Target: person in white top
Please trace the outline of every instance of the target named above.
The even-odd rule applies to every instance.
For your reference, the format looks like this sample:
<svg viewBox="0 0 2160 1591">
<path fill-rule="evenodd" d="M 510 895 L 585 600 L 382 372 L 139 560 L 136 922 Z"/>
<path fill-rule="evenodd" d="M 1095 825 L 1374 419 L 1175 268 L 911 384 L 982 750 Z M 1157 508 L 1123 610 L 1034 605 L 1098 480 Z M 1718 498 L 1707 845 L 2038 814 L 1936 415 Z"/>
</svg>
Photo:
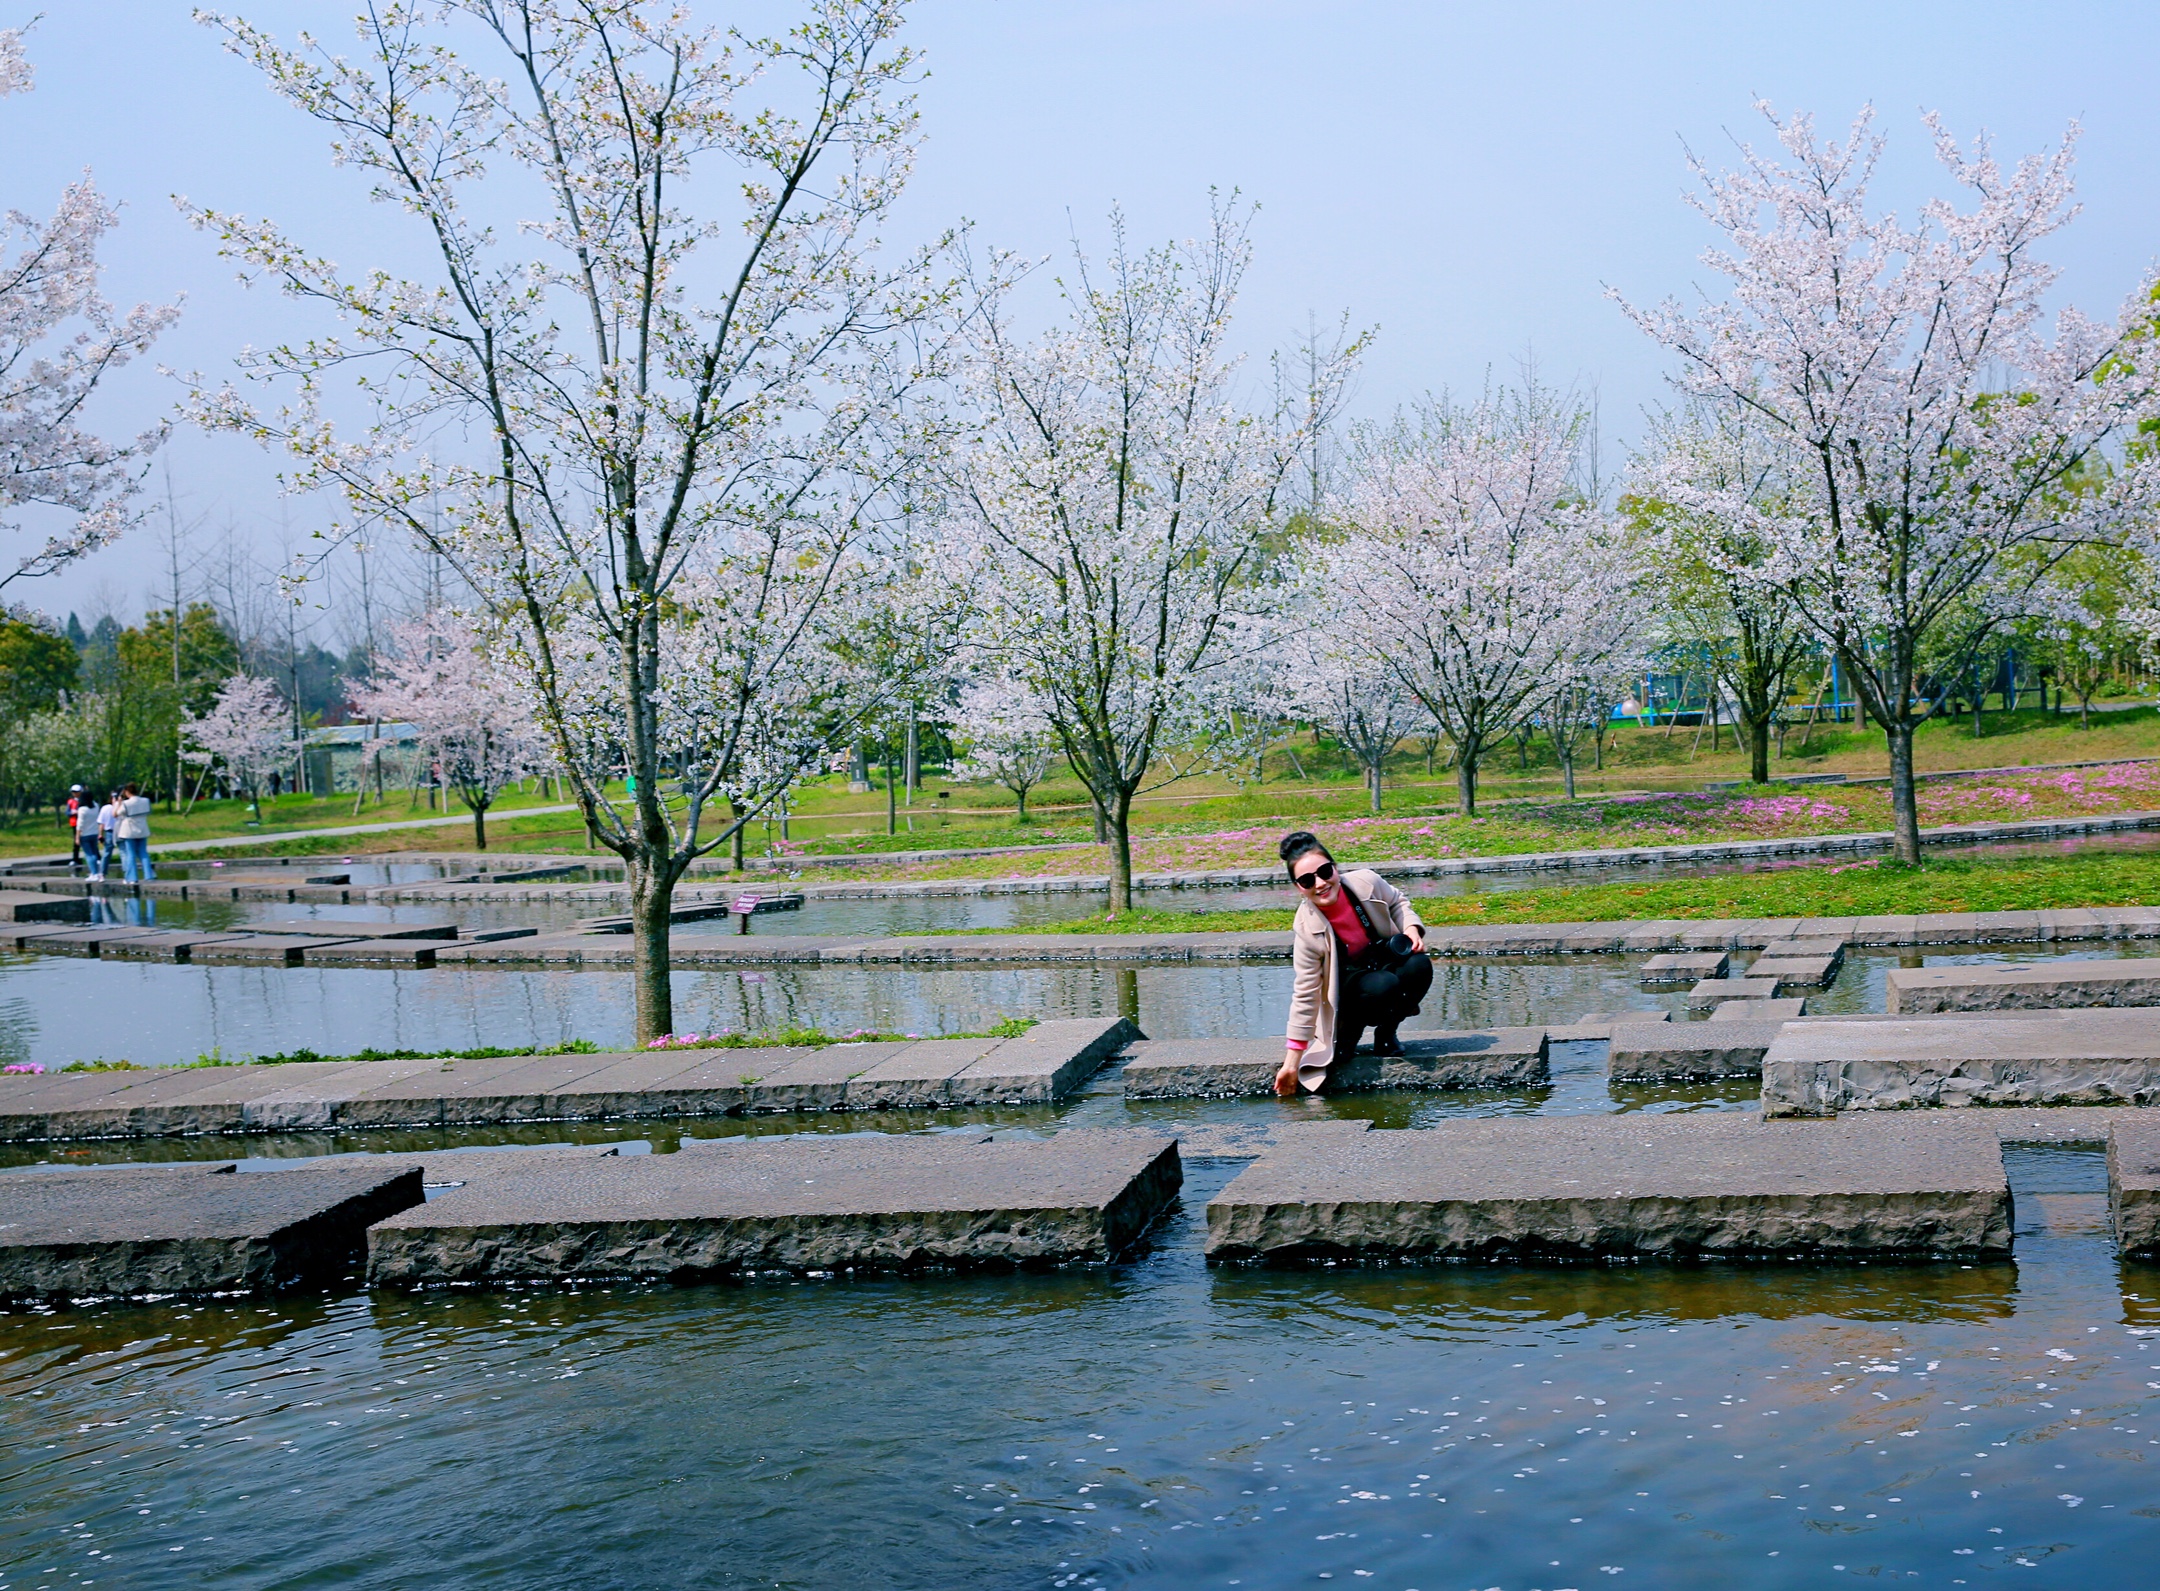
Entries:
<svg viewBox="0 0 2160 1591">
<path fill-rule="evenodd" d="M 131 883 L 155 878 L 148 852 L 149 818 L 153 803 L 141 793 L 137 784 L 129 782 L 119 803 L 116 833 L 120 848 L 125 880 Z"/>
<path fill-rule="evenodd" d="M 97 805 L 97 811 L 89 815 L 90 826 L 97 830 L 97 871 L 90 875 L 100 883 L 106 882 L 106 873 L 112 866 L 112 857 L 119 855 L 119 840 L 114 840 L 121 826 L 121 792 L 116 790 Z"/>
</svg>

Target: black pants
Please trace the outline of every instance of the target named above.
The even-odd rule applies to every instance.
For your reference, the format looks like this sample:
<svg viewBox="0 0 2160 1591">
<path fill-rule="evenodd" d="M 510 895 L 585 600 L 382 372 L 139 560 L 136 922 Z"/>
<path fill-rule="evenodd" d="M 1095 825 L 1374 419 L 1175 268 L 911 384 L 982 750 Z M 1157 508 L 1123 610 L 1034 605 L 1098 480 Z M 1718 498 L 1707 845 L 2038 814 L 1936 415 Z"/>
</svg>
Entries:
<svg viewBox="0 0 2160 1591">
<path fill-rule="evenodd" d="M 1376 1039 L 1393 1039 L 1399 1023 L 1417 1014 L 1434 978 L 1430 956 L 1420 952 L 1409 957 L 1397 971 L 1360 970 L 1346 966 L 1341 983 L 1340 1008 L 1337 1015 L 1335 1055 L 1344 1059 L 1354 1054 L 1366 1027 L 1372 1027 Z"/>
</svg>

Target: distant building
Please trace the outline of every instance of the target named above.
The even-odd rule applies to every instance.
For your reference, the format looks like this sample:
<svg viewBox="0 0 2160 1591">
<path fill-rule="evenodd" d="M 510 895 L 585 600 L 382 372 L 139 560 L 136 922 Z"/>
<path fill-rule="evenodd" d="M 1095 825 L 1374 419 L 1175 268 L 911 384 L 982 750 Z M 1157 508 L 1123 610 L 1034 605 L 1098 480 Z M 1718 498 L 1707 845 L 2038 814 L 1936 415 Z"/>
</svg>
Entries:
<svg viewBox="0 0 2160 1591">
<path fill-rule="evenodd" d="M 380 780 L 384 789 L 409 788 L 426 780 L 427 760 L 421 745 L 421 733 L 415 725 L 401 722 L 376 724 L 360 723 L 310 730 L 303 739 L 303 752 L 307 789 L 315 794 L 354 793 L 359 789 L 369 741 L 382 742 Z M 374 774 L 366 776 L 371 787 L 376 783 Z"/>
</svg>

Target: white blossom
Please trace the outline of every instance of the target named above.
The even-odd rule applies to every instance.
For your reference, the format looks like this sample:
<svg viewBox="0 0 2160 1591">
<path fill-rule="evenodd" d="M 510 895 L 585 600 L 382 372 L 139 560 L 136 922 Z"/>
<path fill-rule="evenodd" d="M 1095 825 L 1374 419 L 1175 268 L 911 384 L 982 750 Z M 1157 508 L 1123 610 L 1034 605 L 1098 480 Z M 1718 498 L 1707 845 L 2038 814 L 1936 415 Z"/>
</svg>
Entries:
<svg viewBox="0 0 2160 1591">
<path fill-rule="evenodd" d="M 2155 502 L 2160 466 L 2152 458 L 2109 459 L 2102 449 L 2152 411 L 2149 283 L 2109 327 L 2066 307 L 2048 328 L 2042 307 L 2058 276 L 2038 249 L 2072 218 L 2072 134 L 2055 149 L 2003 169 L 1984 138 L 1961 148 L 1933 116 L 1927 119 L 1941 169 L 1967 201 L 1928 200 L 1914 225 L 1869 210 L 1868 187 L 1883 144 L 1863 111 L 1845 142 L 1822 142 L 1805 114 L 1780 120 L 1763 107 L 1785 159 L 1743 147 L 1740 170 L 1716 173 L 1695 162 L 1704 189 L 1695 206 L 1723 236 L 1703 262 L 1730 283 L 1730 297 L 1690 311 L 1673 302 L 1627 312 L 1681 362 L 1675 380 L 1688 395 L 1744 407 L 1778 460 L 1774 490 L 1715 488 L 1668 471 L 1657 488 L 1675 504 L 1743 529 L 1767 548 L 1755 577 L 1786 591 L 1888 735 L 1898 857 L 1919 860 L 1911 737 L 1993 632 L 2022 612 L 2034 585 L 2068 546 L 2134 532 Z"/>
<path fill-rule="evenodd" d="M 350 690 L 351 705 L 361 716 L 381 722 L 408 722 L 419 731 L 421 747 L 446 786 L 454 787 L 473 814 L 477 846 L 486 849 L 485 814 L 503 788 L 552 767 L 549 742 L 534 719 L 529 693 L 507 659 L 486 646 L 476 626 L 460 615 L 442 612 L 391 625 L 387 650 L 378 660 L 371 680 Z"/>
<path fill-rule="evenodd" d="M 240 672 L 226 679 L 208 713 L 185 716 L 179 729 L 187 762 L 216 771 L 259 808 L 260 789 L 273 772 L 289 764 L 295 752 L 290 709 L 272 682 Z"/>
<path fill-rule="evenodd" d="M 0 528 L 23 530 L 25 507 L 37 510 L 35 524 L 57 523 L 38 547 L 0 570 L 0 588 L 19 578 L 44 576 L 116 538 L 135 521 L 130 505 L 146 458 L 167 433 L 162 423 L 122 442 L 107 442 L 85 428 L 84 411 L 103 377 L 145 351 L 178 314 L 178 306 L 140 306 L 120 316 L 98 291 L 98 246 L 119 219 L 86 176 L 66 189 L 55 212 L 45 221 L 11 210 L 0 225 Z M 0 31 L 0 97 L 29 91 L 33 81 L 19 29 Z"/>
</svg>

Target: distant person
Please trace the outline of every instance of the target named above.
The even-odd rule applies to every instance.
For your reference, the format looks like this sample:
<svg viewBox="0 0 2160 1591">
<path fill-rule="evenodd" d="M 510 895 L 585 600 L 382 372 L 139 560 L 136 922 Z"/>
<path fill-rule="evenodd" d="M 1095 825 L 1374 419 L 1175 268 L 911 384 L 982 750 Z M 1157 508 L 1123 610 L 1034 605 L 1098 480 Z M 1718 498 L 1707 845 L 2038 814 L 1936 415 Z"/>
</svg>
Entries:
<svg viewBox="0 0 2160 1591">
<path fill-rule="evenodd" d="M 131 782 L 126 785 L 118 810 L 117 837 L 120 846 L 125 880 L 130 883 L 155 879 L 148 851 L 150 831 L 149 819 L 153 804 L 149 798 L 141 794 L 137 783 Z"/>
<path fill-rule="evenodd" d="M 100 850 L 99 860 L 93 876 L 97 881 L 104 881 L 109 875 L 109 870 L 118 849 L 117 833 L 122 799 L 120 792 L 114 791 L 86 817 L 86 824 L 95 831 Z"/>
<path fill-rule="evenodd" d="M 85 807 L 90 805 L 84 786 L 77 784 L 72 786 L 61 810 L 61 823 L 68 830 L 71 844 L 70 870 L 84 861 L 81 825 Z"/>
<path fill-rule="evenodd" d="M 1301 1088 L 1317 1094 L 1335 1061 L 1353 1055 L 1366 1027 L 1373 1028 L 1373 1054 L 1401 1056 L 1397 1026 L 1418 1011 L 1433 979 L 1432 963 L 1424 950 L 1424 926 L 1408 899 L 1373 870 L 1341 871 L 1319 838 L 1303 830 L 1284 837 L 1279 852 L 1301 897 L 1293 927 L 1294 985 L 1287 1025 L 1285 1058 L 1275 1078 L 1275 1092 L 1289 1098 Z"/>
</svg>

